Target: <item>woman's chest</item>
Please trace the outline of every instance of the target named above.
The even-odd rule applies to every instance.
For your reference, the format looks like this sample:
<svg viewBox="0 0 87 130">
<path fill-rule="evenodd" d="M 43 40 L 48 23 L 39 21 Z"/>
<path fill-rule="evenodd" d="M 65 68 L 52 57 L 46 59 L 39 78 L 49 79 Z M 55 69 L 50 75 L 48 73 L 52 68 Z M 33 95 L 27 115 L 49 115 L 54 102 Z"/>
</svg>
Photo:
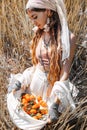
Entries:
<svg viewBox="0 0 87 130">
<path fill-rule="evenodd" d="M 45 44 L 43 39 L 41 38 L 36 48 L 36 56 L 38 60 L 40 57 L 47 59 L 45 58 L 49 58 L 50 60 L 51 54 L 51 44 L 50 43 L 46 44 Z"/>
</svg>

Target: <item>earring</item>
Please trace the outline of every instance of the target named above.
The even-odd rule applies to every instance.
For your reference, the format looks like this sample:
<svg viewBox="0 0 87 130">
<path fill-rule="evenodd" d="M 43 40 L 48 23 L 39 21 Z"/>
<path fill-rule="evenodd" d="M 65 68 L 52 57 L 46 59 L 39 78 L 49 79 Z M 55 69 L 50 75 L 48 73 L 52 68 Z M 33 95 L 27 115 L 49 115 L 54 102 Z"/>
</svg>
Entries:
<svg viewBox="0 0 87 130">
<path fill-rule="evenodd" d="M 44 30 L 45 32 L 49 32 L 50 30 L 50 18 L 48 16 L 47 21 L 47 22 L 44 26 Z"/>
</svg>

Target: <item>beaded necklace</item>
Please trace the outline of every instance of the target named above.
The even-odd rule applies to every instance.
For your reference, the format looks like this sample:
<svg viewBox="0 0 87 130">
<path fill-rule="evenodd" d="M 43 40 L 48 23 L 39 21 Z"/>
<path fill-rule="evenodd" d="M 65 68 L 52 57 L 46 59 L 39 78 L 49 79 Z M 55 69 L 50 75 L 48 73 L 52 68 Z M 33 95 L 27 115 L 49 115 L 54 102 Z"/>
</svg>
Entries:
<svg viewBox="0 0 87 130">
<path fill-rule="evenodd" d="M 51 36 L 49 39 L 47 43 L 47 40 L 46 42 L 45 35 L 43 41 L 44 39 L 43 43 L 44 41 L 44 46 L 46 49 L 47 51 L 49 46 L 50 46 L 51 38 Z"/>
<path fill-rule="evenodd" d="M 50 61 L 48 53 L 48 47 L 49 47 L 51 42 L 51 38 L 50 37 L 47 43 L 44 36 L 41 47 L 44 47 L 46 50 L 46 58 L 47 58 L 49 62 L 48 65 L 50 65 Z M 45 72 L 47 72 L 45 68 L 45 64 L 43 58 L 42 51 L 40 47 L 40 54 L 39 58 L 40 62 L 43 67 Z"/>
</svg>

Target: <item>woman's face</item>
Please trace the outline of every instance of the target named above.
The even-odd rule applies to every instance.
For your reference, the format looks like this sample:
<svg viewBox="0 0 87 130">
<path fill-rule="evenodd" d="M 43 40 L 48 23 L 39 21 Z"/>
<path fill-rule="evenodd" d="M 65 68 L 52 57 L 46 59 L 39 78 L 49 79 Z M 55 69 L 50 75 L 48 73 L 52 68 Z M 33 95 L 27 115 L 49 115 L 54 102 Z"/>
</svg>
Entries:
<svg viewBox="0 0 87 130">
<path fill-rule="evenodd" d="M 43 29 L 43 28 L 47 21 L 47 10 L 38 12 L 36 11 L 32 11 L 28 10 L 27 13 L 29 17 L 33 22 L 37 27 L 38 25 L 38 28 Z"/>
</svg>

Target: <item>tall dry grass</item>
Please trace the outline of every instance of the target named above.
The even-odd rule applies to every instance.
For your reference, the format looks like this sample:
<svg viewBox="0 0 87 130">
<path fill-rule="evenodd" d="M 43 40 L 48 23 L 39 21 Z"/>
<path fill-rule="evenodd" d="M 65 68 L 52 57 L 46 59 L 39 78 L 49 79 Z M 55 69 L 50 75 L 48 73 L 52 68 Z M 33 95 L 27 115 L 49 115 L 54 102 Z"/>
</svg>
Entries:
<svg viewBox="0 0 87 130">
<path fill-rule="evenodd" d="M 33 34 L 31 30 L 33 25 L 32 24 L 29 20 L 25 12 L 25 5 L 27 1 L 28 0 L 0 0 L 0 129 L 3 130 L 19 130 L 11 121 L 7 110 L 6 103 L 6 96 L 7 90 L 6 85 L 7 87 L 8 80 L 7 80 L 10 74 L 10 73 L 14 73 L 21 72 L 27 67 L 31 66 L 31 61 L 29 49 L 29 43 L 31 39 Z M 78 45 L 74 60 L 72 66 L 70 77 L 71 81 L 77 86 L 80 91 L 78 98 L 80 104 L 79 105 L 75 111 L 76 112 L 70 113 L 69 114 L 68 110 L 61 116 L 56 124 L 48 125 L 42 130 L 70 130 L 73 126 L 73 130 L 86 130 L 87 124 L 87 108 L 86 104 L 87 102 L 87 98 L 83 99 L 86 96 L 87 92 L 87 47 L 86 49 L 87 41 L 87 19 L 86 21 L 87 15 L 87 1 L 85 0 L 65 0 L 67 11 L 67 18 L 70 30 L 77 36 L 77 43 Z"/>
<path fill-rule="evenodd" d="M 17 55 L 14 53 L 18 52 L 20 54 L 24 52 L 21 52 L 21 41 L 25 39 L 27 39 L 26 44 L 28 44 L 31 38 L 31 31 L 32 25 L 29 21 L 27 17 L 25 12 L 25 8 L 26 0 L 22 1 L 18 0 L 19 1 L 15 0 L 11 1 L 12 0 L 1 0 L 0 3 L 0 37 L 0 42 L 1 42 L 0 46 L 1 50 L 7 51 L 6 52 L 8 57 L 9 56 Z M 67 9 L 68 17 L 68 21 L 70 30 L 75 33 L 77 37 L 78 43 L 82 42 L 83 39 L 86 34 L 86 23 L 87 25 L 86 18 L 86 14 L 87 12 L 85 12 L 86 10 L 86 6 L 87 2 L 84 0 L 75 0 L 73 1 L 69 0 L 65 0 L 66 5 Z M 84 37 L 83 35 L 84 33 Z"/>
</svg>

